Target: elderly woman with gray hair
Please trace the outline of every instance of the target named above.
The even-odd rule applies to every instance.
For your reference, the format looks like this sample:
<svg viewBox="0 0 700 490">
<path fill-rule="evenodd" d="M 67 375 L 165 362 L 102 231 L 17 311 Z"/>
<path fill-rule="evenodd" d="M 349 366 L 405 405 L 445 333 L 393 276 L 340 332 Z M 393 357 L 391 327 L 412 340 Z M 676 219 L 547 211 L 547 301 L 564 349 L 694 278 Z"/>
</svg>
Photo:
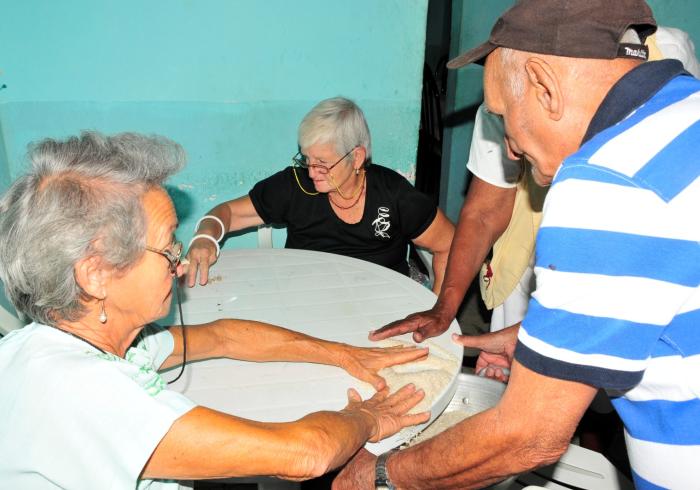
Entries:
<svg viewBox="0 0 700 490">
<path fill-rule="evenodd" d="M 210 266 L 218 259 L 220 241 L 226 233 L 264 224 L 282 224 L 287 226 L 286 247 L 335 253 L 369 261 L 408 275 L 407 249 L 409 241 L 432 252 L 434 276 L 433 292 L 440 292 L 455 227 L 428 197 L 418 191 L 403 177 L 391 169 L 375 164 L 371 164 L 371 138 L 363 112 L 353 101 L 338 97 L 321 101 L 303 118 L 298 131 L 299 152 L 293 158 L 293 165 L 257 183 L 248 195 L 219 204 L 198 222 L 196 232 L 189 249 L 188 286 L 195 286 L 198 271 L 200 284 L 207 284 Z"/>
<path fill-rule="evenodd" d="M 126 133 L 111 137 L 88 133 L 64 141 L 44 140 L 30 151 L 31 170 L 13 184 L 0 202 L 0 275 L 13 306 L 35 322 L 0 339 L 0 478 L 3 488 L 166 488 L 178 485 L 171 480 L 266 474 L 297 480 L 316 476 L 341 465 L 368 440 L 375 441 L 427 419 L 429 414 L 405 415 L 424 395 L 410 385 L 390 396 L 376 372 L 381 367 L 426 356 L 425 349 L 365 349 L 315 339 L 282 328 L 251 321 L 221 320 L 201 325 L 170 329 L 151 324 L 169 311 L 174 279 L 182 274 L 181 244 L 173 238 L 178 222 L 173 204 L 161 184 L 184 164 L 182 148 L 166 139 Z M 180 365 L 186 353 L 186 360 L 225 357 L 256 361 L 305 361 L 336 365 L 382 390 L 365 402 L 351 389 L 347 407 L 339 412 L 317 412 L 291 423 L 259 423 L 198 406 L 182 395 L 169 390 L 157 370 Z"/>
</svg>

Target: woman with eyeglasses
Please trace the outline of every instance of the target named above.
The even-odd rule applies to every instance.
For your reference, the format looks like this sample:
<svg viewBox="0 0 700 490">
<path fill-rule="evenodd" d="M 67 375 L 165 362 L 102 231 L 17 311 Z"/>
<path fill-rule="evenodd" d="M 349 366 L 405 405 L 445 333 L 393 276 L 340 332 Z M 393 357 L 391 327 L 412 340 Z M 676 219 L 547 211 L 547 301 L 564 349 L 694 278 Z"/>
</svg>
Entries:
<svg viewBox="0 0 700 490">
<path fill-rule="evenodd" d="M 339 97 L 321 101 L 303 119 L 298 130 L 298 143 L 300 150 L 293 159 L 291 166 L 257 183 L 247 195 L 218 205 L 199 221 L 187 255 L 190 264 L 187 273 L 187 284 L 191 287 L 195 285 L 198 273 L 200 284 L 207 284 L 210 268 L 218 258 L 220 241 L 227 233 L 265 224 L 286 225 L 287 231 L 286 247 L 327 252 L 363 259 L 408 275 L 407 253 L 409 242 L 432 251 L 434 276 L 433 291 L 437 293 L 441 287 L 454 230 L 454 226 L 432 202 L 395 171 L 376 164 L 371 164 L 371 138 L 363 112 L 353 101 Z"/>
<path fill-rule="evenodd" d="M 183 149 L 169 140 L 127 133 L 107 137 L 91 132 L 64 141 L 46 140 L 33 147 L 29 155 L 31 167 L 0 199 L 0 278 L 13 305 L 34 322 L 0 339 L 0 487 L 18 489 L 178 488 L 174 479 L 198 479 L 233 476 L 274 475 L 291 479 L 311 478 L 341 465 L 365 443 L 392 435 L 403 427 L 427 421 L 429 414 L 405 415 L 424 395 L 410 385 L 389 396 L 377 371 L 384 366 L 422 358 L 428 353 L 425 349 L 365 349 L 320 340 L 274 326 L 251 321 L 223 320 L 185 328 L 164 329 L 152 323 L 169 313 L 174 280 L 182 274 L 181 244 L 173 239 L 178 222 L 172 202 L 162 186 L 164 180 L 184 165 Z M 255 361 L 303 361 L 337 365 L 381 390 L 365 402 L 351 389 L 347 407 L 339 412 L 317 412 L 291 423 L 259 423 L 198 406 L 181 394 L 168 390 L 158 371 L 181 364 L 185 355 L 187 360 L 223 357 Z"/>
</svg>

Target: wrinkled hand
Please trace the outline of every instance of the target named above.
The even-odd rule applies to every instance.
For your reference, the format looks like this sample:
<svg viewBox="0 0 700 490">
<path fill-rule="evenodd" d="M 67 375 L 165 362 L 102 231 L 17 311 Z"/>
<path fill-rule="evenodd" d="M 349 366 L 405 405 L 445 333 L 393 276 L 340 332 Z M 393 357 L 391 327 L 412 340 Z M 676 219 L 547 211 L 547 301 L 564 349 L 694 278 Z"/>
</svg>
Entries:
<svg viewBox="0 0 700 490">
<path fill-rule="evenodd" d="M 209 269 L 217 260 L 215 245 L 209 240 L 200 238 L 193 242 L 187 254 L 186 258 L 189 262 L 186 273 L 186 283 L 188 287 L 192 287 L 196 284 L 197 273 L 199 270 L 199 281 L 200 285 L 205 285 L 208 281 L 208 275 Z"/>
<path fill-rule="evenodd" d="M 360 449 L 352 459 L 348 463 L 334 480 L 332 486 L 332 490 L 374 490 L 374 481 L 376 457 L 365 449 Z"/>
<path fill-rule="evenodd" d="M 374 331 L 370 332 L 369 339 L 375 341 L 380 340 L 410 332 L 413 332 L 413 341 L 419 343 L 431 337 L 437 336 L 445 332 L 454 318 L 449 315 L 446 315 L 438 309 L 434 307 L 433 309 L 408 315 L 406 318 L 392 322 Z"/>
<path fill-rule="evenodd" d="M 476 348 L 481 350 L 480 354 L 475 367 L 475 372 L 480 373 L 483 369 L 483 374 L 487 377 L 493 378 L 503 382 L 507 382 L 509 375 L 504 369 L 509 369 L 512 363 L 517 340 L 519 325 L 518 324 L 499 331 L 475 336 L 457 335 L 452 335 L 453 341 L 466 347 Z"/>
<path fill-rule="evenodd" d="M 423 389 L 417 390 L 413 384 L 408 384 L 390 395 L 387 387 L 373 395 L 370 399 L 363 401 L 357 391 L 352 388 L 348 390 L 348 404 L 344 411 L 349 413 L 356 412 L 361 412 L 369 416 L 372 422 L 372 430 L 368 441 L 376 442 L 395 434 L 405 427 L 419 424 L 428 421 L 431 413 L 427 411 L 416 414 L 407 413 L 425 397 Z"/>
<path fill-rule="evenodd" d="M 386 387 L 386 381 L 376 372 L 382 368 L 426 358 L 428 354 L 428 349 L 411 346 L 399 346 L 384 348 L 366 348 L 350 346 L 344 346 L 338 365 L 351 375 L 363 381 L 370 383 L 378 392 Z"/>
</svg>

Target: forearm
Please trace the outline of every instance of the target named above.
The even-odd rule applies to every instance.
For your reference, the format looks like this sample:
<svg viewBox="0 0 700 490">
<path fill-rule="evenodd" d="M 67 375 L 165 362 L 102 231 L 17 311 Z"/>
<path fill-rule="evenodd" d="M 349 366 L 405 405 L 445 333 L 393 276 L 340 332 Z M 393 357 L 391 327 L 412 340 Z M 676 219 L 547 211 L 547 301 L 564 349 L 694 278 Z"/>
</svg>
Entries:
<svg viewBox="0 0 700 490">
<path fill-rule="evenodd" d="M 434 283 L 432 289 L 434 293 L 439 295 L 444 281 L 445 273 L 448 261 L 449 251 L 443 252 L 437 252 L 433 254 L 432 264 L 434 276 Z"/>
<path fill-rule="evenodd" d="M 499 188 L 474 177 L 462 208 L 450 249 L 445 276 L 439 297 L 434 308 L 453 318 L 462 302 L 467 290 L 475 277 L 494 243 L 507 228 L 512 212 L 515 193 L 515 189 Z"/>
<path fill-rule="evenodd" d="M 426 488 L 457 489 L 482 487 L 511 476 L 557 461 L 567 448 L 577 424 L 596 392 L 595 388 L 584 384 L 547 377 L 529 370 L 515 361 L 512 376 L 505 393 L 496 407 L 471 417 L 429 441 L 398 453 L 388 461 L 389 475 L 399 489 Z"/>
<path fill-rule="evenodd" d="M 288 361 L 309 362 L 333 365 L 339 365 L 339 356 L 345 345 L 337 343 L 325 341 L 276 326 L 256 321 L 229 319 L 223 319 L 206 324 L 187 327 L 187 361 L 221 357 L 258 362 L 273 361 Z M 169 367 L 176 364 L 182 360 L 182 341 L 181 328 L 171 328 L 176 347 L 162 368 Z M 170 360 L 171 364 L 166 365 Z"/>
<path fill-rule="evenodd" d="M 392 482 L 400 489 L 420 489 L 429 488 L 452 489 L 480 488 L 526 470 L 532 455 L 508 452 L 517 445 L 515 436 L 505 431 L 496 411 L 484 412 L 421 444 L 395 454 L 388 460 L 388 469 Z"/>
<path fill-rule="evenodd" d="M 467 214 L 460 217 L 447 261 L 444 278 L 435 309 L 441 310 L 447 316 L 454 318 L 463 300 L 467 290 L 478 272 L 488 253 L 496 239 L 492 233 L 484 233 L 484 223 L 476 216 Z"/>
<path fill-rule="evenodd" d="M 226 202 L 216 206 L 207 212 L 205 216 L 213 216 L 219 219 L 224 225 L 226 229 L 222 230 L 221 225 L 216 220 L 210 219 L 206 219 L 201 221 L 195 233 L 196 234 L 205 234 L 217 239 L 223 234 L 231 231 L 231 214 L 230 209 Z"/>
<path fill-rule="evenodd" d="M 371 417 L 363 412 L 316 412 L 294 422 L 284 423 L 263 423 L 242 419 L 201 407 L 197 407 L 176 421 L 156 449 L 144 470 L 143 476 L 151 478 L 198 479 L 261 475 L 271 475 L 297 480 L 315 477 L 341 465 L 369 439 L 372 428 Z"/>
<path fill-rule="evenodd" d="M 327 455 L 317 462 L 317 476 L 326 473 L 343 465 L 363 446 L 371 436 L 373 424 L 372 418 L 365 412 L 317 412 L 309 415 L 300 420 L 305 426 L 294 427 L 299 433 L 302 444 L 312 449 L 311 454 L 318 456 Z M 309 453 L 308 449 L 304 449 L 305 454 Z"/>
<path fill-rule="evenodd" d="M 243 196 L 220 204 L 211 209 L 207 214 L 219 218 L 223 222 L 225 227 L 224 233 L 235 231 L 259 225 L 265 223 L 258 214 L 249 196 Z M 203 220 L 200 225 L 197 232 L 198 234 L 205 233 L 217 238 L 221 235 L 221 226 L 214 220 Z"/>
</svg>

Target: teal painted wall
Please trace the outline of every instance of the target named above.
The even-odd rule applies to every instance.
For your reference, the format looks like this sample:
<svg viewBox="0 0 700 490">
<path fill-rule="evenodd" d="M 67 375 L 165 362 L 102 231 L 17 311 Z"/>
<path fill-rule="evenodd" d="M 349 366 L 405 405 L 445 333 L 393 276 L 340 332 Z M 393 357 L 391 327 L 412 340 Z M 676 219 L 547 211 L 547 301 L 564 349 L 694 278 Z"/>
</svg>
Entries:
<svg viewBox="0 0 700 490">
<path fill-rule="evenodd" d="M 451 220 L 456 222 L 464 199 L 468 177 L 466 166 L 474 123 L 474 116 L 476 109 L 483 99 L 483 67 L 476 65 L 470 65 L 459 69 L 448 71 L 447 95 L 446 102 L 447 112 L 444 131 L 440 194 L 440 206 Z M 450 59 L 488 39 L 491 28 L 500 14 L 512 4 L 513 0 L 491 0 L 487 2 L 472 0 L 452 0 L 452 31 L 450 53 Z"/>
<path fill-rule="evenodd" d="M 681 29 L 687 32 L 695 45 L 697 55 L 700 48 L 700 1 L 696 0 L 647 0 L 653 11 L 658 24 L 663 26 L 674 27 Z"/>
<path fill-rule="evenodd" d="M 296 151 L 296 128 L 302 116 L 319 100 L 340 94 L 355 99 L 365 111 L 372 133 L 374 161 L 393 167 L 413 180 L 420 109 L 420 93 L 428 0 L 302 0 L 293 2 L 286 0 L 125 0 L 117 2 L 30 0 L 0 0 L 3 27 L 0 31 L 0 83 L 8 86 L 0 91 L 0 185 L 4 185 L 21 172 L 27 143 L 43 137 L 64 137 L 88 128 L 110 133 L 129 130 L 166 135 L 182 144 L 189 154 L 189 166 L 170 183 L 182 225 L 179 238 L 189 240 L 195 220 L 217 202 L 245 194 L 255 182 L 284 167 Z M 255 234 L 230 239 L 226 246 L 255 246 Z M 282 245 L 283 232 L 274 242 Z"/>
<path fill-rule="evenodd" d="M 450 218 L 456 221 L 464 198 L 468 177 L 466 166 L 473 127 L 474 111 L 483 99 L 483 68 L 475 64 L 456 70 L 450 70 L 448 75 L 447 108 L 447 118 L 444 137 L 441 182 L 440 204 Z M 492 27 L 499 15 L 513 4 L 514 0 L 491 0 L 487 2 L 472 0 L 452 0 L 452 18 L 450 54 L 451 58 L 479 44 L 487 39 Z M 659 25 L 675 27 L 685 30 L 690 36 L 696 47 L 696 55 L 700 46 L 700 0 L 647 0 L 653 11 Z"/>
</svg>

